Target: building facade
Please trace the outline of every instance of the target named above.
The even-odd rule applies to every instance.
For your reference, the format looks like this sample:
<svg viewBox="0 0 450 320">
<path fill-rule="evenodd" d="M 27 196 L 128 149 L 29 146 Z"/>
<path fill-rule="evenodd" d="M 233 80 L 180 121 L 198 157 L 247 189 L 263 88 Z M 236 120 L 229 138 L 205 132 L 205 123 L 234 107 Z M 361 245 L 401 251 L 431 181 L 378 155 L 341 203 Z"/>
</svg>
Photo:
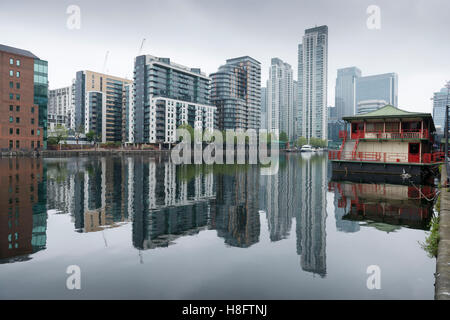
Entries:
<svg viewBox="0 0 450 320">
<path fill-rule="evenodd" d="M 384 100 L 365 100 L 358 102 L 356 109 L 356 114 L 362 114 L 374 111 L 379 109 L 387 105 L 388 103 Z"/>
<path fill-rule="evenodd" d="M 268 127 L 268 122 L 267 124 L 268 119 L 267 114 L 267 87 L 262 87 L 261 90 L 261 121 L 260 119 L 261 124 L 261 126 L 260 124 L 261 129 L 267 129 Z"/>
<path fill-rule="evenodd" d="M 176 143 L 176 129 L 183 124 L 189 124 L 192 128 L 201 130 L 214 129 L 215 107 L 210 104 L 210 79 L 197 68 L 190 68 L 171 62 L 169 58 L 161 58 L 149 55 L 135 57 L 133 100 L 130 113 L 128 139 L 128 143 Z"/>
<path fill-rule="evenodd" d="M 72 108 L 72 86 L 67 86 L 69 87 L 65 87 L 52 90 L 49 90 L 48 99 L 48 113 L 47 117 L 48 129 L 51 133 L 57 125 L 61 125 L 67 128 L 70 128 L 70 115 Z"/>
<path fill-rule="evenodd" d="M 261 63 L 249 56 L 245 56 L 227 60 L 225 65 L 221 66 L 217 72 L 210 75 L 212 80 L 211 101 L 217 108 L 218 127 L 220 130 L 253 129 L 260 129 L 261 119 Z"/>
<path fill-rule="evenodd" d="M 3 45 L 0 45 L 0 111 L 3 115 L 0 120 L 0 149 L 5 150 L 32 150 L 46 147 L 47 127 L 48 80 L 48 65 L 46 61 L 41 60 L 35 55 L 28 51 Z"/>
<path fill-rule="evenodd" d="M 356 78 L 356 107 L 361 101 L 374 100 L 384 100 L 388 104 L 398 108 L 398 77 L 396 73 L 388 73 L 384 74 L 360 77 Z"/>
<path fill-rule="evenodd" d="M 298 80 L 299 84 L 298 107 L 298 120 L 297 135 L 305 137 L 309 140 L 312 137 L 323 139 L 327 139 L 327 85 L 328 51 L 328 28 L 326 25 L 305 30 L 302 43 L 298 45 Z"/>
<path fill-rule="evenodd" d="M 269 71 L 269 77 L 267 91 L 267 103 L 268 129 L 275 134 L 286 133 L 286 134 L 290 142 L 294 137 L 294 107 L 293 72 L 290 65 L 277 58 L 273 58 L 271 61 L 271 65 Z"/>
<path fill-rule="evenodd" d="M 438 92 L 433 93 L 433 118 L 436 128 L 437 133 L 441 135 L 444 134 L 445 126 L 445 113 L 446 107 L 449 103 L 450 93 L 450 89 L 443 88 Z"/>
<path fill-rule="evenodd" d="M 342 117 L 346 116 L 350 116 L 356 114 L 356 84 L 357 78 L 361 77 L 361 70 L 355 67 L 348 67 L 348 68 L 337 69 L 337 74 L 335 90 L 335 99 L 336 115 L 338 119 L 342 119 Z"/>
<path fill-rule="evenodd" d="M 122 141 L 122 119 L 123 89 L 124 85 L 132 83 L 132 81 L 127 79 L 90 71 L 78 71 L 74 83 L 74 87 L 73 100 L 74 106 L 73 110 L 74 114 L 73 121 L 74 130 L 77 132 L 89 133 L 88 128 L 98 128 L 102 127 L 101 141 L 104 143 L 109 142 L 118 142 Z M 97 104 L 100 93 L 101 93 L 106 104 L 105 108 L 100 109 L 97 105 L 89 105 L 90 102 Z M 95 115 L 95 119 L 87 115 Z M 102 123 L 94 123 L 101 119 Z M 102 115 L 96 113 L 102 111 Z"/>
</svg>

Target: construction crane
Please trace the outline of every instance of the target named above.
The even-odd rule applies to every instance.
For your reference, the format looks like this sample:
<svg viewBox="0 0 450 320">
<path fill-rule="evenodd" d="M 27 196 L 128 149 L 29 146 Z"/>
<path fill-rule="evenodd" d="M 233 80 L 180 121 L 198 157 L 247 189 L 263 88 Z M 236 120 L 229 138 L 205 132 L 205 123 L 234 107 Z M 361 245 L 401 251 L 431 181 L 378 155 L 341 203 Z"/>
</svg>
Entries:
<svg viewBox="0 0 450 320">
<path fill-rule="evenodd" d="M 106 66 L 109 53 L 109 51 L 107 51 L 105 57 L 103 66 L 102 71 L 102 73 L 105 73 L 106 71 Z"/>
<path fill-rule="evenodd" d="M 138 54 L 139 56 L 141 54 L 144 44 L 146 40 L 146 38 L 142 38 L 144 39 L 142 40 L 140 48 Z"/>
</svg>

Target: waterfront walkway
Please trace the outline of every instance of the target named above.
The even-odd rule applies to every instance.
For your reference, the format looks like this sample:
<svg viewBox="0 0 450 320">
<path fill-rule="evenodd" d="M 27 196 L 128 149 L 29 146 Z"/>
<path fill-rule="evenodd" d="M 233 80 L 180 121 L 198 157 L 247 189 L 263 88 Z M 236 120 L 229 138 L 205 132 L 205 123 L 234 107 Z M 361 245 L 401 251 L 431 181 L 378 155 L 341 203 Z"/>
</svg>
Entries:
<svg viewBox="0 0 450 320">
<path fill-rule="evenodd" d="M 446 166 L 443 164 L 441 175 L 441 198 L 439 226 L 439 240 L 437 261 L 436 270 L 435 299 L 440 300 L 450 300 L 450 193 L 444 185 L 447 180 L 447 174 Z"/>
</svg>

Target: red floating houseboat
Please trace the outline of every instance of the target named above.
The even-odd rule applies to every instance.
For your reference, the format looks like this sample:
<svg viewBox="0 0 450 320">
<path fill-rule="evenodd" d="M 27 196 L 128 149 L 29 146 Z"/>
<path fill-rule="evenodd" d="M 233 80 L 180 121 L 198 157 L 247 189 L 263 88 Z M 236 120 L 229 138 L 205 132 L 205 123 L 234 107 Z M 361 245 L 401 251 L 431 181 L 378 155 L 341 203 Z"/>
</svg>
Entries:
<svg viewBox="0 0 450 320">
<path fill-rule="evenodd" d="M 329 158 L 332 162 L 332 168 L 334 172 L 346 175 L 351 174 L 371 174 L 394 175 L 411 178 L 412 180 L 420 183 L 425 179 L 436 174 L 438 164 L 442 162 L 444 157 L 444 152 L 435 152 L 433 148 L 435 128 L 431 114 L 427 113 L 417 113 L 401 110 L 390 105 L 386 106 L 375 111 L 368 113 L 354 116 L 344 117 L 343 120 L 350 124 L 349 132 L 345 130 L 338 133 L 343 140 L 340 149 L 329 152 Z"/>
</svg>

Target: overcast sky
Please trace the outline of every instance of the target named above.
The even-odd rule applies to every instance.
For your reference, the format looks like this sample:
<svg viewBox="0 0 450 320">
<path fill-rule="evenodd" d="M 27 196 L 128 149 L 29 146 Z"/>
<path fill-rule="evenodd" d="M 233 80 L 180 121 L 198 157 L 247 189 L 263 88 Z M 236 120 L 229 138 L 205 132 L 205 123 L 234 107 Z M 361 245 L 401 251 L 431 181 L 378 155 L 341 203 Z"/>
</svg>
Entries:
<svg viewBox="0 0 450 320">
<path fill-rule="evenodd" d="M 92 1 L 76 0 L 4 1 L 0 2 L 0 43 L 29 50 L 49 63 L 49 80 L 51 89 L 69 85 L 77 70 L 90 70 L 102 72 L 106 53 L 110 51 L 105 71 L 113 75 L 132 78 L 133 58 L 138 54 L 142 39 L 147 38 L 141 53 L 169 57 L 175 62 L 192 67 L 199 67 L 208 74 L 213 72 L 229 58 L 248 55 L 262 62 L 262 86 L 266 83 L 271 57 L 278 57 L 292 65 L 296 80 L 297 76 L 297 48 L 306 28 L 327 24 L 329 29 L 328 105 L 334 105 L 334 92 L 337 68 L 358 66 L 364 75 L 393 72 L 399 75 L 399 107 L 413 111 L 431 112 L 432 94 L 442 88 L 446 80 L 450 80 L 450 1 L 446 0 L 313 0 L 149 0 L 145 1 L 101 0 Z M 66 12 L 69 5 L 78 5 L 81 10 L 81 29 L 71 29 L 66 26 L 69 16 Z M 366 22 L 370 15 L 366 13 L 368 5 L 379 5 L 381 26 L 379 30 L 367 28 Z"/>
</svg>

